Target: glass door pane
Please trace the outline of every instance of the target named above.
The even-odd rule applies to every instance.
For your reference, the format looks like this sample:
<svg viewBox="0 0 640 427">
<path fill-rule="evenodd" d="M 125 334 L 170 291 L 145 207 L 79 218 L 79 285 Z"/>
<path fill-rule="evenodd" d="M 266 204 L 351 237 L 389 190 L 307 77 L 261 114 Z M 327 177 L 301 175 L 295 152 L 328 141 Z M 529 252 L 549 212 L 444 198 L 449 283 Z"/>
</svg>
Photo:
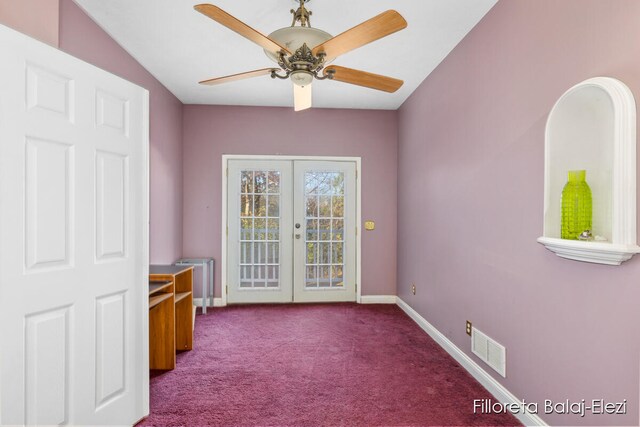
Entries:
<svg viewBox="0 0 640 427">
<path fill-rule="evenodd" d="M 294 161 L 294 221 L 302 227 L 295 230 L 296 236 L 294 240 L 294 301 L 355 301 L 355 261 L 356 196 L 355 163 L 336 161 L 305 161 Z"/>
<path fill-rule="evenodd" d="M 291 238 L 291 161 L 229 160 L 228 194 L 228 257 L 227 261 L 229 282 L 228 299 L 230 303 L 251 302 L 286 302 L 292 299 L 291 271 L 292 267 Z"/>
<path fill-rule="evenodd" d="M 344 172 L 325 172 L 307 171 L 304 176 L 304 197 L 306 209 L 305 220 L 306 224 L 305 243 L 307 256 L 305 262 L 306 277 L 305 288 L 330 288 L 343 286 L 344 252 Z"/>
<path fill-rule="evenodd" d="M 261 288 L 280 288 L 280 249 L 281 233 L 280 201 L 281 199 L 280 188 L 281 172 L 276 170 L 264 171 L 266 170 L 244 169 L 240 171 L 239 223 L 240 227 L 240 254 L 237 265 L 240 271 L 240 288 L 244 289 Z"/>
</svg>

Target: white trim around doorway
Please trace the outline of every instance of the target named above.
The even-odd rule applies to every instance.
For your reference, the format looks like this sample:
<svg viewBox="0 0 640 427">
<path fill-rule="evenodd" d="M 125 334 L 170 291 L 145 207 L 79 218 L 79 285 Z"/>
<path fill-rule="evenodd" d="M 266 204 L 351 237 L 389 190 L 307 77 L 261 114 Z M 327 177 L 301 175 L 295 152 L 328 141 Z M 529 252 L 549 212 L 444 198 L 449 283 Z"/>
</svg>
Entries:
<svg viewBox="0 0 640 427">
<path fill-rule="evenodd" d="M 362 233 L 361 220 L 361 157 L 337 157 L 315 156 L 296 156 L 274 155 L 222 155 L 222 182 L 221 243 L 221 291 L 220 306 L 227 306 L 227 228 L 228 224 L 227 211 L 228 196 L 227 192 L 228 178 L 227 173 L 229 160 L 287 160 L 292 161 L 299 160 L 355 162 L 356 166 L 356 187 L 357 191 L 356 202 L 356 222 L 357 226 L 356 243 L 356 303 L 362 303 L 361 262 L 361 237 Z"/>
</svg>

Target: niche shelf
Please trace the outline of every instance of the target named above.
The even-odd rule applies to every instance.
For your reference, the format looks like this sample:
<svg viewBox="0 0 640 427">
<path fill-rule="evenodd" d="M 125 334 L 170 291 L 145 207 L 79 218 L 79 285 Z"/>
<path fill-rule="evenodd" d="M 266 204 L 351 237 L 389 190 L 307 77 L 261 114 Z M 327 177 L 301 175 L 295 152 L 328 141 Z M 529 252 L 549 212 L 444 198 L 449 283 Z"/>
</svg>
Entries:
<svg viewBox="0 0 640 427">
<path fill-rule="evenodd" d="M 546 124 L 545 147 L 544 230 L 538 242 L 560 257 L 587 262 L 612 265 L 619 265 L 640 251 L 636 241 L 636 109 L 633 95 L 627 86 L 619 80 L 607 77 L 595 77 L 587 80 L 573 87 L 563 94 L 551 110 Z M 593 205 L 592 234 L 601 238 L 598 242 L 561 239 L 561 195 L 569 170 L 586 170 L 586 179 L 592 191 Z"/>
</svg>

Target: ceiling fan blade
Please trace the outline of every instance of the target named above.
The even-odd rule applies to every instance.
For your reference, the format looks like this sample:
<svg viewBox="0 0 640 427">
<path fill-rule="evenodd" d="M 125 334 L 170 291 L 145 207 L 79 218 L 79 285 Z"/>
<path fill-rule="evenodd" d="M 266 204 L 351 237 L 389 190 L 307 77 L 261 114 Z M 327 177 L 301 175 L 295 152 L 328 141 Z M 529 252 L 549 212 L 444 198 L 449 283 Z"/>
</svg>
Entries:
<svg viewBox="0 0 640 427">
<path fill-rule="evenodd" d="M 266 36 L 234 17 L 218 7 L 210 4 L 201 4 L 194 6 L 194 9 L 224 26 L 259 45 L 266 50 L 277 54 L 282 50 L 290 54 L 292 53 L 287 48 L 280 45 Z"/>
<path fill-rule="evenodd" d="M 407 27 L 407 22 L 396 10 L 388 10 L 336 36 L 317 46 L 312 49 L 312 54 L 317 55 L 323 51 L 325 53 L 327 62 L 336 57 L 357 48 L 394 33 Z"/>
<path fill-rule="evenodd" d="M 334 71 L 333 80 L 339 81 L 352 84 L 392 93 L 397 91 L 402 86 L 404 82 L 401 80 L 385 76 L 348 68 L 344 67 L 331 65 L 325 68 L 324 73 L 325 77 L 328 73 L 328 71 Z"/>
<path fill-rule="evenodd" d="M 309 84 L 305 86 L 300 86 L 293 83 L 294 91 L 294 110 L 299 111 L 311 108 L 312 104 L 312 86 L 313 85 Z"/>
<path fill-rule="evenodd" d="M 235 81 L 254 77 L 271 74 L 272 71 L 276 71 L 278 69 L 270 68 L 264 68 L 266 69 L 261 69 L 227 76 L 200 81 L 199 83 L 205 85 L 215 85 Z"/>
</svg>

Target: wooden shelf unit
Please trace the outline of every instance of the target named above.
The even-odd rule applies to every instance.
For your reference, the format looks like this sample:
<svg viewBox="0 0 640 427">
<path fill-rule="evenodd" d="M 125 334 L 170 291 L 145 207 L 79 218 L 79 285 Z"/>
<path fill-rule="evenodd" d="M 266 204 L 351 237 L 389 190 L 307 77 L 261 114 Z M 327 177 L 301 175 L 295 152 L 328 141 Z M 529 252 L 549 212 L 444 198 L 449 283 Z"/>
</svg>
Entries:
<svg viewBox="0 0 640 427">
<path fill-rule="evenodd" d="M 151 294 L 149 298 L 149 309 L 153 308 L 157 305 L 166 300 L 172 297 L 172 293 L 159 293 L 161 294 L 151 296 Z"/>
<path fill-rule="evenodd" d="M 151 296 L 155 294 L 163 291 L 166 292 L 171 292 L 169 291 L 165 290 L 174 284 L 170 281 L 160 282 L 151 282 L 150 280 L 149 287 L 149 296 Z"/>
<path fill-rule="evenodd" d="M 186 298 L 193 294 L 190 292 L 180 292 L 175 294 L 175 303 L 177 303 L 184 299 L 185 298 Z"/>
<path fill-rule="evenodd" d="M 176 358 L 176 351 L 187 351 L 193 349 L 193 295 L 192 291 L 193 281 L 193 266 L 151 265 L 149 275 L 149 303 L 150 311 L 149 315 L 150 341 L 150 369 L 170 370 L 175 368 Z"/>
</svg>

